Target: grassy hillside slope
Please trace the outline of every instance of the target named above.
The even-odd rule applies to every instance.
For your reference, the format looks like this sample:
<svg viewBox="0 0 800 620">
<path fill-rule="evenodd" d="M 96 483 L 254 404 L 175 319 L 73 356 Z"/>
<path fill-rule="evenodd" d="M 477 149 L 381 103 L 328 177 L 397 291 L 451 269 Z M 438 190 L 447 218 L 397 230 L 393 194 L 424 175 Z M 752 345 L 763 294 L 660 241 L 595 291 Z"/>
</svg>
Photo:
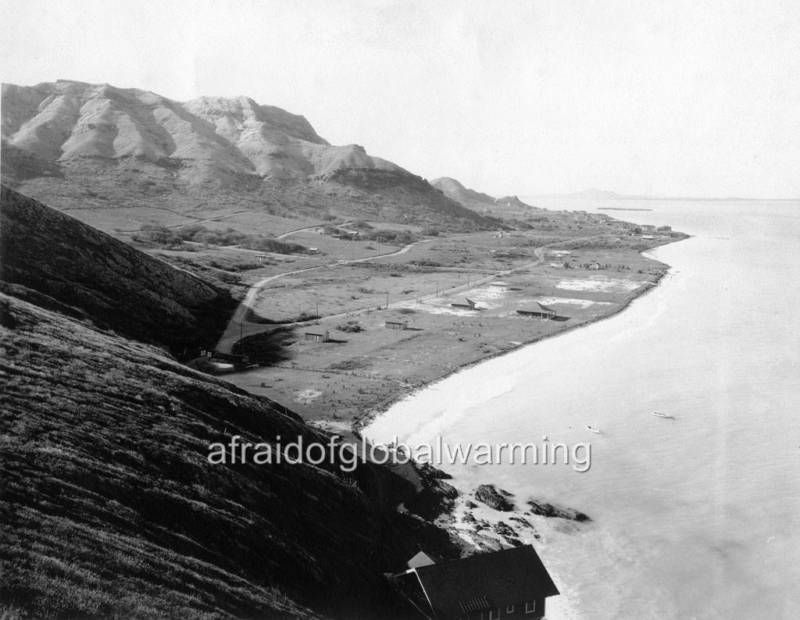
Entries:
<svg viewBox="0 0 800 620">
<path fill-rule="evenodd" d="M 189 273 L 178 270 L 68 216 L 2 186 L 0 190 L 0 280 L 33 289 L 81 312 L 99 326 L 107 327 L 129 337 L 166 346 L 179 355 L 215 342 L 237 304 L 230 294 Z"/>
<path fill-rule="evenodd" d="M 397 514 L 394 506 L 414 493 L 409 484 L 377 466 L 363 465 L 348 475 L 333 465 L 212 465 L 207 462 L 208 444 L 239 435 L 252 442 L 328 441 L 280 406 L 182 366 L 156 348 L 135 343 L 13 297 L 0 294 L 0 374 L 5 392 L 0 418 L 0 506 L 0 615 L 43 617 L 309 617 L 319 614 L 341 617 L 379 617 L 388 614 L 380 573 L 396 569 L 421 545 L 449 549 L 447 536 L 415 516 Z"/>
<path fill-rule="evenodd" d="M 0 618 L 132 617 L 389 617 L 400 611 L 380 575 L 397 569 L 422 546 L 446 555 L 459 553 L 447 534 L 415 514 L 396 512 L 399 502 L 430 517 L 438 514 L 437 484 L 428 489 L 411 470 L 392 470 L 365 462 L 347 472 L 348 457 L 324 435 L 278 404 L 183 366 L 164 349 L 125 336 L 174 347 L 190 342 L 218 308 L 221 293 L 200 279 L 177 270 L 41 204 L 2 189 L 2 279 L 0 283 L 0 380 L 3 386 L 0 437 Z M 300 439 L 325 446 L 321 464 L 210 464 L 209 445 L 238 435 L 246 442 L 285 446 Z"/>
</svg>

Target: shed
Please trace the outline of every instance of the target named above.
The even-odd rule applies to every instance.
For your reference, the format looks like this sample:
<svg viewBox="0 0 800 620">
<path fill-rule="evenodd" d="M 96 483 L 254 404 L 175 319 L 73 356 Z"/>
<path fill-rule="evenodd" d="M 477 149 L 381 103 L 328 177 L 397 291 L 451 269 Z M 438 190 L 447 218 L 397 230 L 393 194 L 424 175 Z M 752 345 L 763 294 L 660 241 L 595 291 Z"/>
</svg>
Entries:
<svg viewBox="0 0 800 620">
<path fill-rule="evenodd" d="M 408 328 L 408 323 L 405 321 L 397 321 L 387 320 L 385 323 L 385 327 L 391 329 L 404 330 Z"/>
<path fill-rule="evenodd" d="M 557 314 L 555 310 L 538 302 L 534 302 L 533 307 L 526 309 L 518 309 L 517 313 L 523 316 L 533 317 L 543 319 L 551 319 L 555 318 Z"/>
<path fill-rule="evenodd" d="M 481 309 L 476 306 L 476 302 L 468 298 L 465 298 L 466 303 L 451 303 L 451 307 L 461 308 L 471 310 L 477 310 Z"/>
<path fill-rule="evenodd" d="M 304 332 L 304 340 L 308 341 L 319 342 L 330 342 L 330 337 L 329 332 L 327 329 L 324 333 L 314 332 Z"/>
</svg>

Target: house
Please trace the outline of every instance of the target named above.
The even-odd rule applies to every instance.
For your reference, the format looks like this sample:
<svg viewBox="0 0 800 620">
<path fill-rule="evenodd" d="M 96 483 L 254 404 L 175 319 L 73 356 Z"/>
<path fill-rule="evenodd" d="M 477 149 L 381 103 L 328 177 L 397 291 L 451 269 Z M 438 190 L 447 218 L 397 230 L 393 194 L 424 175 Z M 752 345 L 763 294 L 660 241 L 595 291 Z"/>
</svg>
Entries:
<svg viewBox="0 0 800 620">
<path fill-rule="evenodd" d="M 308 341 L 319 342 L 329 342 L 330 338 L 329 331 L 326 330 L 324 333 L 312 332 L 304 332 L 304 340 Z"/>
<path fill-rule="evenodd" d="M 360 238 L 360 231 L 349 229 L 339 227 L 335 229 L 333 236 L 339 239 L 356 240 Z"/>
<path fill-rule="evenodd" d="M 534 302 L 533 308 L 527 309 L 518 309 L 517 313 L 523 316 L 540 318 L 541 319 L 554 319 L 557 315 L 555 310 L 538 302 Z"/>
<path fill-rule="evenodd" d="M 560 594 L 532 545 L 526 545 L 490 553 L 478 554 L 465 558 L 435 563 L 425 553 L 419 553 L 409 560 L 410 569 L 388 578 L 397 590 L 416 610 L 421 618 L 432 620 L 493 620 L 501 618 L 522 618 L 532 620 L 544 618 L 546 598 Z"/>
<path fill-rule="evenodd" d="M 385 327 L 391 329 L 404 330 L 408 328 L 408 323 L 405 321 L 397 321 L 387 320 L 385 323 Z"/>
<path fill-rule="evenodd" d="M 452 307 L 465 309 L 472 310 L 480 310 L 476 306 L 476 302 L 468 298 L 465 298 L 466 303 L 451 303 Z"/>
<path fill-rule="evenodd" d="M 600 270 L 601 266 L 599 262 L 595 261 L 591 263 L 586 267 L 590 270 Z"/>
</svg>

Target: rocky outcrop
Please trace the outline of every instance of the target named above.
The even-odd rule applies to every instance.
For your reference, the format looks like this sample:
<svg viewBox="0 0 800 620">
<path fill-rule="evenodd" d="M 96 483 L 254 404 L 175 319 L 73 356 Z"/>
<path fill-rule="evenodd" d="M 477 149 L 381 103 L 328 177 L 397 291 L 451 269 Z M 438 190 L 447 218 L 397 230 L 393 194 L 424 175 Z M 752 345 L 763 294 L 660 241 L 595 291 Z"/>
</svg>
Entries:
<svg viewBox="0 0 800 620">
<path fill-rule="evenodd" d="M 516 196 L 506 196 L 498 198 L 495 201 L 496 204 L 502 206 L 517 209 L 527 209 L 532 210 L 536 208 L 531 205 L 526 204 Z"/>
<path fill-rule="evenodd" d="M 513 501 L 509 500 L 510 495 L 506 491 L 498 490 L 493 484 L 482 484 L 475 489 L 475 498 L 493 509 L 504 512 L 508 512 L 513 511 L 515 507 Z"/>
<path fill-rule="evenodd" d="M 422 483 L 422 489 L 412 498 L 406 502 L 407 509 L 425 519 L 431 520 L 451 511 L 459 494 L 457 489 L 444 480 L 452 478 L 449 474 L 435 468 L 429 464 L 413 464 Z"/>
<path fill-rule="evenodd" d="M 571 508 L 561 507 L 541 500 L 529 499 L 527 503 L 529 510 L 532 514 L 548 517 L 559 518 L 582 522 L 592 520 L 586 514 Z"/>
<path fill-rule="evenodd" d="M 523 543 L 518 536 L 516 531 L 509 525 L 502 521 L 498 521 L 494 526 L 494 532 L 500 536 L 505 542 L 511 546 L 521 546 Z"/>
</svg>

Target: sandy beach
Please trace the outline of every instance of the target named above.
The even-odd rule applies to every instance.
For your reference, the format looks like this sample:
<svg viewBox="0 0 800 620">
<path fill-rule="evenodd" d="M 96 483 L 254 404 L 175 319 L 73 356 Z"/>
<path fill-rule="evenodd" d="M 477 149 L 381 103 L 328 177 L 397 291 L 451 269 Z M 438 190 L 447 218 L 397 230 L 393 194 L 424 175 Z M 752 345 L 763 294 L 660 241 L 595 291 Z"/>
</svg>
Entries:
<svg viewBox="0 0 800 620">
<path fill-rule="evenodd" d="M 548 606 L 548 618 L 794 617 L 799 607 L 777 584 L 798 571 L 786 549 L 795 548 L 798 496 L 793 474 L 797 443 L 784 431 L 793 421 L 797 397 L 795 336 L 787 338 L 783 328 L 797 322 L 790 302 L 765 274 L 778 269 L 788 277 L 793 270 L 791 234 L 798 224 L 789 204 L 759 205 L 671 205 L 674 221 L 695 237 L 654 250 L 655 258 L 674 266 L 652 293 L 636 299 L 623 313 L 461 371 L 397 403 L 363 430 L 366 437 L 379 443 L 396 440 L 414 447 L 444 438 L 450 445 L 514 442 L 592 442 L 592 468 L 577 474 L 571 467 L 461 464 L 443 465 L 463 495 L 448 524 L 480 545 L 533 541 L 563 592 Z M 582 523 L 530 513 L 529 498 L 585 512 L 592 521 Z M 475 500 L 475 490 L 486 483 L 510 494 L 517 513 L 494 510 Z M 776 316 L 770 322 L 736 310 L 746 297 L 748 304 L 768 301 Z M 757 260 L 763 239 L 775 239 L 779 254 L 769 263 Z M 720 228 L 718 210 L 737 215 Z M 779 229 L 769 208 L 787 218 Z M 652 411 L 664 412 L 674 419 L 659 419 Z M 586 430 L 587 424 L 602 430 L 600 435 Z M 785 344 L 778 348 L 767 345 L 782 339 Z M 511 517 L 523 517 L 533 528 Z"/>
<path fill-rule="evenodd" d="M 248 297 L 255 301 L 254 312 L 278 319 L 282 308 L 297 310 L 299 298 L 307 308 L 317 298 L 323 319 L 292 326 L 295 338 L 286 351 L 287 359 L 275 365 L 226 375 L 226 379 L 251 392 L 264 395 L 292 408 L 310 421 L 346 421 L 358 428 L 395 402 L 466 367 L 541 340 L 612 316 L 658 284 L 667 266 L 641 253 L 637 236 L 616 237 L 624 241 L 609 247 L 606 239 L 581 238 L 580 243 L 563 241 L 535 249 L 529 236 L 517 232 L 501 240 L 490 234 L 439 240 L 399 257 L 317 271 L 305 281 L 273 282 Z M 517 312 L 538 308 L 540 303 L 552 310 L 558 320 L 543 320 Z M 436 266 L 419 268 L 420 252 L 436 257 Z M 249 323 L 240 328 L 244 336 L 271 328 Z M 683 238 L 679 235 L 647 241 L 649 248 Z M 514 258 L 498 264 L 496 256 L 498 243 Z M 329 334 L 330 342 L 313 341 L 308 334 Z"/>
</svg>

